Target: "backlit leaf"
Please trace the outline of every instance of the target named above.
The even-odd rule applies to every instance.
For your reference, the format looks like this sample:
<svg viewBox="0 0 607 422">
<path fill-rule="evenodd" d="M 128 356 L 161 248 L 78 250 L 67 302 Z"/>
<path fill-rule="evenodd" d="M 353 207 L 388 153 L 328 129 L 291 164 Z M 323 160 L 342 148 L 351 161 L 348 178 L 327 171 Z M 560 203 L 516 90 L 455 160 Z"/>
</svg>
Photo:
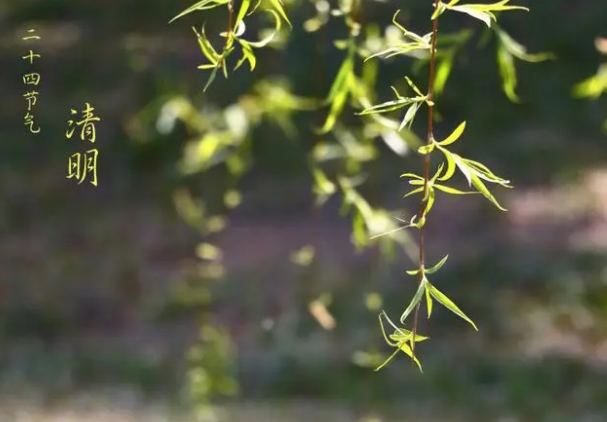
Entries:
<svg viewBox="0 0 607 422">
<path fill-rule="evenodd" d="M 415 308 L 420 302 L 424 293 L 425 287 L 426 289 L 427 280 L 423 279 L 420 283 L 415 295 L 411 301 L 408 306 L 402 314 L 399 321 L 403 324 L 406 319 L 409 315 Z"/>
<path fill-rule="evenodd" d="M 431 295 L 440 303 L 452 312 L 459 316 L 463 319 L 470 323 L 477 332 L 478 329 L 474 322 L 466 315 L 462 312 L 460 308 L 445 295 L 441 292 L 435 287 L 429 283 L 426 283 Z"/>
<path fill-rule="evenodd" d="M 466 126 L 466 122 L 464 121 L 444 140 L 440 142 L 437 143 L 442 146 L 446 146 L 451 144 L 455 142 L 460 138 L 464 131 Z"/>
<path fill-rule="evenodd" d="M 430 274 L 432 274 L 438 271 L 446 262 L 449 256 L 449 255 L 444 256 L 439 262 L 429 269 L 427 269 L 426 268 L 425 273 Z"/>
<path fill-rule="evenodd" d="M 285 21 L 291 27 L 293 26 L 292 25 L 287 16 L 284 10 L 283 5 L 281 0 L 269 0 L 273 8 Z"/>
<path fill-rule="evenodd" d="M 171 23 L 176 20 L 186 15 L 198 10 L 206 10 L 214 8 L 223 5 L 228 4 L 230 0 L 203 0 L 198 2 L 186 9 L 182 12 L 170 20 L 169 23 Z"/>
<path fill-rule="evenodd" d="M 431 295 L 429 289 L 427 289 L 426 287 L 425 292 L 427 307 L 427 317 L 430 318 L 431 316 L 433 305 L 433 303 Z"/>
</svg>

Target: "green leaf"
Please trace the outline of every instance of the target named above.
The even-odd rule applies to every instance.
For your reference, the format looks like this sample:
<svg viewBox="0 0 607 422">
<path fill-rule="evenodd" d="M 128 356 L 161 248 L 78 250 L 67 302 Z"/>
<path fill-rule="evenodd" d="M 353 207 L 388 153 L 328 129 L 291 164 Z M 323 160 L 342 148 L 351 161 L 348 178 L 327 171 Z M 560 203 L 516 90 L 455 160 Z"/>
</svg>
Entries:
<svg viewBox="0 0 607 422">
<path fill-rule="evenodd" d="M 399 345 L 399 349 L 409 356 L 416 364 L 421 372 L 423 373 L 423 370 L 420 362 L 417 358 L 417 357 L 413 355 L 413 352 L 411 348 L 408 344 L 403 342 Z"/>
<path fill-rule="evenodd" d="M 460 138 L 464 131 L 466 126 L 466 122 L 464 121 L 444 140 L 440 142 L 436 142 L 442 146 L 446 146 L 451 144 L 455 142 Z"/>
<path fill-rule="evenodd" d="M 281 0 L 269 0 L 274 10 L 286 21 L 288 25 L 292 28 L 292 25 L 287 16 L 284 10 Z"/>
<path fill-rule="evenodd" d="M 450 153 L 450 155 L 455 162 L 456 166 L 459 168 L 462 173 L 466 178 L 469 186 L 472 186 L 471 172 L 468 168 L 468 166 L 464 160 L 464 159 L 459 156 L 460 155 Z"/>
<path fill-rule="evenodd" d="M 221 57 L 214 48 L 206 36 L 204 28 L 204 25 L 203 25 L 199 34 L 193 26 L 192 28 L 197 38 L 198 43 L 203 54 L 213 65 L 217 66 L 218 63 Z"/>
<path fill-rule="evenodd" d="M 398 343 L 411 341 L 413 334 L 411 331 L 401 328 L 397 328 L 394 333 L 389 335 L 390 339 Z M 423 336 L 416 333 L 415 338 L 415 342 L 419 342 L 427 340 L 430 337 Z"/>
<path fill-rule="evenodd" d="M 460 308 L 445 295 L 436 288 L 436 287 L 429 283 L 427 283 L 431 295 L 440 303 L 452 312 L 459 316 L 463 319 L 470 323 L 477 332 L 478 329 L 474 322 L 460 310 Z"/>
<path fill-rule="evenodd" d="M 353 218 L 353 231 L 352 236 L 353 242 L 356 247 L 361 247 L 365 245 L 367 240 L 367 237 L 365 229 L 365 222 L 362 213 L 356 212 Z"/>
<path fill-rule="evenodd" d="M 457 166 L 467 179 L 470 186 L 474 186 L 480 193 L 488 199 L 499 209 L 503 211 L 507 210 L 501 206 L 483 183 L 479 177 L 480 173 L 475 168 L 470 166 L 467 161 L 456 154 L 452 154 L 453 159 L 454 159 Z"/>
<path fill-rule="evenodd" d="M 406 127 L 406 128 L 410 129 L 411 127 L 416 114 L 421 104 L 422 103 L 416 102 L 411 105 L 407 110 L 403 119 L 399 127 L 399 131 Z"/>
<path fill-rule="evenodd" d="M 260 48 L 264 47 L 270 43 L 275 37 L 281 28 L 281 23 L 280 18 L 276 12 L 272 10 L 268 9 L 266 12 L 270 13 L 273 17 L 275 21 L 275 26 L 274 30 L 268 36 L 263 39 L 259 41 L 254 42 L 250 41 L 246 41 L 249 45 L 255 48 Z"/>
<path fill-rule="evenodd" d="M 433 206 L 435 201 L 435 197 L 436 195 L 433 186 L 429 185 L 427 187 L 427 203 L 423 213 L 422 217 L 424 217 L 429 213 Z"/>
<path fill-rule="evenodd" d="M 508 186 L 510 182 L 509 181 L 499 177 L 492 173 L 486 166 L 479 162 L 468 159 L 464 159 L 467 165 L 476 172 L 477 172 L 479 177 L 490 182 L 499 184 L 505 187 L 511 188 L 511 186 Z"/>
<path fill-rule="evenodd" d="M 237 28 L 240 24 L 244 18 L 251 4 L 251 0 L 242 0 L 241 6 L 239 10 L 238 14 L 234 23 L 234 28 Z"/>
<path fill-rule="evenodd" d="M 198 10 L 206 10 L 214 8 L 223 5 L 228 4 L 230 0 L 203 0 L 196 3 L 179 14 L 170 20 L 169 23 L 171 23 L 176 20 L 186 15 Z"/>
<path fill-rule="evenodd" d="M 314 179 L 315 184 L 313 190 L 317 197 L 317 201 L 319 205 L 323 203 L 332 195 L 337 191 L 336 187 L 334 183 L 329 180 L 325 174 L 320 168 L 316 167 L 312 167 L 312 172 Z"/>
<path fill-rule="evenodd" d="M 435 174 L 431 179 L 430 181 L 433 186 L 434 183 L 437 179 L 442 171 L 444 167 L 444 165 L 445 164 L 441 163 L 438 168 Z"/>
<path fill-rule="evenodd" d="M 443 91 L 447 80 L 451 72 L 453 66 L 454 58 L 455 54 L 451 53 L 445 56 L 443 60 L 440 61 L 437 67 L 436 72 L 434 84 L 434 92 L 436 96 L 440 95 Z"/>
<path fill-rule="evenodd" d="M 408 84 L 414 91 L 419 97 L 426 97 L 426 96 L 422 94 L 422 93 L 419 89 L 413 82 L 409 77 L 405 76 L 405 80 L 406 80 Z"/>
<path fill-rule="evenodd" d="M 406 271 L 408 275 L 412 275 L 413 276 L 419 274 L 421 270 L 419 269 L 415 270 L 408 270 Z"/>
<path fill-rule="evenodd" d="M 595 75 L 586 79 L 579 83 L 574 88 L 574 95 L 578 97 L 588 97 L 594 99 L 599 98 L 603 93 L 607 93 L 607 63 L 601 65 Z"/>
<path fill-rule="evenodd" d="M 421 102 L 425 100 L 425 97 L 421 98 L 415 97 L 410 98 L 408 97 L 401 97 L 400 99 L 385 102 L 365 109 L 359 113 L 356 114 L 360 115 L 364 115 L 376 113 L 383 113 L 392 111 L 409 106 L 417 102 Z M 400 131 L 402 128 L 402 124 L 399 129 Z"/>
<path fill-rule="evenodd" d="M 407 197 L 417 193 L 419 193 L 423 191 L 423 187 L 421 187 L 413 190 L 406 194 L 404 197 Z"/>
<path fill-rule="evenodd" d="M 432 274 L 438 271 L 446 262 L 449 256 L 449 255 L 444 256 L 439 262 L 429 269 L 427 269 L 426 268 L 425 273 L 430 274 Z"/>
<path fill-rule="evenodd" d="M 400 322 L 403 324 L 407 317 L 414 309 L 420 302 L 424 293 L 427 281 L 424 277 L 420 283 L 415 295 L 403 313 L 400 318 Z"/>
<path fill-rule="evenodd" d="M 331 105 L 327 118 L 323 126 L 318 133 L 323 134 L 328 133 L 332 129 L 335 124 L 347 101 L 349 93 L 349 78 L 348 80 L 343 88 L 335 97 Z"/>
<path fill-rule="evenodd" d="M 473 8 L 468 5 L 459 6 L 453 7 L 450 9 L 459 12 L 465 13 L 485 23 L 489 28 L 493 18 L 495 21 L 495 16 L 490 13 L 478 10 Z"/>
<path fill-rule="evenodd" d="M 340 67 L 334 80 L 326 100 L 327 104 L 331 102 L 343 88 L 347 81 L 351 76 L 354 69 L 354 56 L 351 52 L 352 50 L 351 46 L 346 57 Z"/>
<path fill-rule="evenodd" d="M 517 77 L 513 57 L 504 46 L 502 43 L 497 46 L 497 59 L 500 75 L 502 79 L 502 88 L 507 97 L 514 103 L 519 103 L 520 100 L 515 91 L 517 83 Z"/>
<path fill-rule="evenodd" d="M 549 60 L 556 59 L 555 55 L 548 53 L 543 53 L 529 54 L 524 46 L 516 41 L 508 34 L 497 26 L 494 29 L 498 36 L 500 41 L 509 53 L 521 60 L 534 63 Z"/>
<path fill-rule="evenodd" d="M 428 288 L 426 288 L 425 291 L 426 300 L 427 304 L 427 314 L 428 320 L 431 316 L 433 306 L 433 302 Z"/>
<path fill-rule="evenodd" d="M 331 104 L 330 110 L 326 120 L 319 132 L 322 133 L 327 133 L 332 129 L 348 98 L 353 80 L 354 60 L 354 50 L 351 45 L 347 55 L 343 62 L 331 87 L 326 100 L 326 104 Z"/>
<path fill-rule="evenodd" d="M 236 66 L 235 65 L 235 70 L 239 68 L 245 61 L 249 61 L 250 70 L 253 71 L 256 65 L 256 58 L 250 45 L 245 41 L 238 39 L 237 41 L 241 44 L 243 56 L 238 62 Z"/>
<path fill-rule="evenodd" d="M 442 149 L 442 151 L 444 154 L 447 161 L 447 168 L 445 172 L 442 176 L 437 179 L 440 181 L 445 181 L 450 179 L 454 174 L 456 166 L 453 158 L 451 155 L 451 153 L 446 150 Z"/>
<path fill-rule="evenodd" d="M 508 211 L 500 205 L 495 198 L 486 187 L 482 182 L 479 177 L 475 174 L 471 174 L 472 182 L 473 186 L 484 196 L 493 203 L 496 207 L 502 211 Z"/>
<path fill-rule="evenodd" d="M 435 146 L 436 145 L 432 143 L 432 144 L 422 146 L 417 149 L 418 153 L 425 155 L 429 154 L 434 150 Z"/>
<path fill-rule="evenodd" d="M 468 14 L 473 17 L 482 21 L 490 28 L 492 22 L 497 20 L 493 12 L 497 12 L 511 10 L 523 10 L 527 11 L 530 9 L 519 6 L 508 6 L 507 4 L 511 0 L 504 0 L 491 4 L 469 4 L 457 6 L 450 5 L 446 5 L 446 8 L 456 11 Z"/>
<path fill-rule="evenodd" d="M 399 352 L 400 350 L 397 348 L 395 352 L 391 355 L 381 364 L 376 368 L 375 367 L 374 371 L 377 372 L 385 367 L 390 363 L 392 362 Z"/>
<path fill-rule="evenodd" d="M 401 179 L 403 177 L 408 177 L 419 180 L 423 180 L 425 179 L 421 176 L 417 175 L 413 173 L 405 173 L 400 175 Z"/>
<path fill-rule="evenodd" d="M 406 342 L 411 340 L 413 336 L 412 331 L 397 327 L 390 319 L 387 315 L 385 311 L 382 310 L 378 316 L 380 324 L 380 328 L 385 341 L 389 346 L 395 347 L 401 342 Z M 386 319 L 387 323 L 391 325 L 394 330 L 394 333 L 387 336 L 385 330 L 383 322 L 382 316 Z M 429 337 L 423 336 L 417 333 L 416 332 L 415 338 L 415 342 L 420 342 L 429 339 Z"/>
<path fill-rule="evenodd" d="M 438 184 L 434 184 L 433 186 L 437 189 L 446 193 L 455 195 L 470 194 L 475 194 L 479 192 L 463 191 L 459 190 L 451 187 Z"/>
<path fill-rule="evenodd" d="M 403 226 L 397 227 L 391 230 L 374 235 L 369 238 L 369 240 L 373 240 L 380 237 L 394 233 L 407 228 L 411 226 L 412 225 L 405 225 L 407 226 Z"/>
<path fill-rule="evenodd" d="M 431 20 L 434 20 L 438 18 L 446 9 L 447 5 L 442 2 L 439 2 L 438 7 L 436 7 L 434 12 L 432 16 L 431 15 Z M 458 2 L 460 0 L 454 0 L 449 4 L 453 4 Z"/>
<path fill-rule="evenodd" d="M 218 71 L 219 67 L 214 67 L 214 68 L 211 73 L 208 80 L 203 89 L 203 93 L 205 92 L 212 83 L 214 80 Z"/>
</svg>

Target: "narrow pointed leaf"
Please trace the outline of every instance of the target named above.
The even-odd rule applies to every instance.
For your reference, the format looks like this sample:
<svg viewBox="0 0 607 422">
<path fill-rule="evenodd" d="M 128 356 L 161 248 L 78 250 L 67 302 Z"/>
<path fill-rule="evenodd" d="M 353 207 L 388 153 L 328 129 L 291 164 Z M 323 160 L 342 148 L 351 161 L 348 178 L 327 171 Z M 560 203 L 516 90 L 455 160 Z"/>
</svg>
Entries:
<svg viewBox="0 0 607 422">
<path fill-rule="evenodd" d="M 240 24 L 244 18 L 251 4 L 251 0 L 242 0 L 241 6 L 239 10 L 238 14 L 234 23 L 234 27 L 237 28 Z"/>
<path fill-rule="evenodd" d="M 473 186 L 484 196 L 490 201 L 499 209 L 502 211 L 508 211 L 502 207 L 476 174 L 472 173 L 471 178 Z"/>
<path fill-rule="evenodd" d="M 183 11 L 169 21 L 171 23 L 176 20 L 186 15 L 198 10 L 204 10 L 209 9 L 223 5 L 228 3 L 230 0 L 203 0 L 196 3 Z"/>
<path fill-rule="evenodd" d="M 502 79 L 502 88 L 508 99 L 515 103 L 519 103 L 520 99 L 516 93 L 517 79 L 516 70 L 513 57 L 502 44 L 499 44 L 497 48 L 497 59 L 500 75 Z"/>
<path fill-rule="evenodd" d="M 433 206 L 435 201 L 435 196 L 436 196 L 434 188 L 432 186 L 428 186 L 427 193 L 427 203 L 425 208 L 424 209 L 423 217 L 424 217 L 429 213 Z"/>
<path fill-rule="evenodd" d="M 430 145 L 425 145 L 418 148 L 418 153 L 425 155 L 429 154 L 434 150 L 435 146 L 434 144 L 428 144 Z"/>
<path fill-rule="evenodd" d="M 411 196 L 411 195 L 422 192 L 423 191 L 423 187 L 419 187 L 421 188 L 417 188 L 412 191 L 403 196 L 406 197 Z"/>
<path fill-rule="evenodd" d="M 285 21 L 292 29 L 292 25 L 287 16 L 284 10 L 281 0 L 269 0 L 273 8 Z"/>
<path fill-rule="evenodd" d="M 458 306 L 445 295 L 441 292 L 434 286 L 429 283 L 427 283 L 431 294 L 436 300 L 452 312 L 459 316 L 466 321 L 471 324 L 476 331 L 478 331 L 478 329 L 474 322 L 466 315 L 461 310 Z"/>
<path fill-rule="evenodd" d="M 400 175 L 401 179 L 403 177 L 409 177 L 414 179 L 423 180 L 424 180 L 423 177 L 420 176 L 413 173 L 404 173 Z"/>
<path fill-rule="evenodd" d="M 435 95 L 440 95 L 443 91 L 447 80 L 451 72 L 453 65 L 454 58 L 454 54 L 448 54 L 438 65 L 436 71 L 434 86 L 434 91 Z"/>
<path fill-rule="evenodd" d="M 427 283 L 424 279 L 419 285 L 416 293 L 408 306 L 400 317 L 400 321 L 403 325 L 407 317 L 421 301 Z"/>
<path fill-rule="evenodd" d="M 468 5 L 464 5 L 460 6 L 455 6 L 450 9 L 459 12 L 465 13 L 485 23 L 487 27 L 491 27 L 492 20 L 494 17 L 492 14 L 472 8 Z"/>
<path fill-rule="evenodd" d="M 426 268 L 425 273 L 430 274 L 432 274 L 436 272 L 445 264 L 448 259 L 449 255 L 444 256 L 439 262 L 429 269 L 427 269 Z"/>
<path fill-rule="evenodd" d="M 423 373 L 423 370 L 420 361 L 416 358 L 418 357 L 414 356 L 411 348 L 409 345 L 403 342 L 399 345 L 399 349 L 409 356 L 416 364 L 421 372 Z"/>
<path fill-rule="evenodd" d="M 446 146 L 451 144 L 455 142 L 460 138 L 464 131 L 466 126 L 466 122 L 464 121 L 444 140 L 440 142 L 437 143 L 442 146 Z"/>
<path fill-rule="evenodd" d="M 456 166 L 455 162 L 450 153 L 445 150 L 442 150 L 444 154 L 447 161 L 447 168 L 444 174 L 437 179 L 437 180 L 442 181 L 446 181 L 450 179 L 454 174 Z"/>
<path fill-rule="evenodd" d="M 413 103 L 408 109 L 399 127 L 399 131 L 401 131 L 404 127 L 409 128 L 411 127 L 414 120 L 416 114 L 420 106 L 420 103 Z"/>
<path fill-rule="evenodd" d="M 468 168 L 468 167 L 464 161 L 459 155 L 455 154 L 451 154 L 452 158 L 454 159 L 455 163 L 462 173 L 466 178 L 468 182 L 469 186 L 472 186 L 471 172 Z"/>
<path fill-rule="evenodd" d="M 392 362 L 400 350 L 397 348 L 395 352 L 391 355 L 381 364 L 376 368 L 373 370 L 376 372 L 382 369 Z"/>
<path fill-rule="evenodd" d="M 270 43 L 275 37 L 281 28 L 281 21 L 279 15 L 273 10 L 269 9 L 265 11 L 269 13 L 273 16 L 275 22 L 275 26 L 274 30 L 267 36 L 263 39 L 259 41 L 246 41 L 250 46 L 256 48 L 260 48 L 264 47 Z"/>
<path fill-rule="evenodd" d="M 218 71 L 219 67 L 214 67 L 214 68 L 211 73 L 208 80 L 203 89 L 203 92 L 207 92 L 206 91 L 212 83 L 214 80 Z"/>
<path fill-rule="evenodd" d="M 479 192 L 469 191 L 463 191 L 447 186 L 436 184 L 435 183 L 434 187 L 439 190 L 449 194 L 459 195 L 468 194 L 476 194 Z"/>
</svg>

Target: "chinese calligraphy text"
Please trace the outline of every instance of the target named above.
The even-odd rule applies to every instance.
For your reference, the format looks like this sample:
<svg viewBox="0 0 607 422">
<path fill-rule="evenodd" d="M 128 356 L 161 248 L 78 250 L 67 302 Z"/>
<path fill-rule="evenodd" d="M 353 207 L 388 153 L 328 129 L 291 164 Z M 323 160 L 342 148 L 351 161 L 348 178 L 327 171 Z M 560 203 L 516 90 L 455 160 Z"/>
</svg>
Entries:
<svg viewBox="0 0 607 422">
<path fill-rule="evenodd" d="M 31 133 L 36 134 L 42 130 L 38 127 L 34 121 L 33 108 L 36 104 L 39 93 L 37 90 L 41 78 L 39 73 L 35 72 L 30 72 L 23 75 L 22 80 L 26 88 L 26 93 L 22 96 L 26 99 L 27 105 L 27 111 L 24 117 L 24 125 L 28 127 Z M 28 61 L 30 66 L 33 65 L 35 57 L 40 59 L 41 55 L 34 52 L 30 48 L 28 54 L 21 56 L 23 60 Z M 41 38 L 35 34 L 35 29 L 28 29 L 28 35 L 22 38 L 22 40 L 28 42 L 32 40 L 38 40 Z"/>
<path fill-rule="evenodd" d="M 68 163 L 68 173 L 66 177 L 69 179 L 76 179 L 80 185 L 89 175 L 89 182 L 94 186 L 98 186 L 97 173 L 97 161 L 99 153 L 97 148 L 92 148 L 85 151 L 77 152 L 69 156 Z M 81 141 L 85 142 L 96 143 L 96 129 L 95 124 L 102 119 L 94 114 L 94 108 L 87 102 L 80 113 L 75 109 L 70 110 L 71 117 L 68 121 L 68 125 L 65 136 L 68 141 L 71 140 L 77 128 L 79 128 L 79 136 Z"/>
</svg>

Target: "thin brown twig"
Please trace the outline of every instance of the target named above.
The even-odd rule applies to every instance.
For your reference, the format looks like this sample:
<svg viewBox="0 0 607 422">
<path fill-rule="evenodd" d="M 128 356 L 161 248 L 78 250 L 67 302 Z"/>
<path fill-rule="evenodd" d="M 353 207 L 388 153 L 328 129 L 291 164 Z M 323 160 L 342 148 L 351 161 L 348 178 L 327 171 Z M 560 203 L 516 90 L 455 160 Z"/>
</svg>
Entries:
<svg viewBox="0 0 607 422">
<path fill-rule="evenodd" d="M 433 102 L 434 96 L 434 87 L 436 56 L 436 49 L 438 33 L 438 17 L 433 20 L 431 44 L 431 53 L 429 67 L 428 98 L 428 109 L 427 132 L 426 145 L 430 145 L 434 139 L 433 132 L 434 106 Z M 430 177 L 430 154 L 424 154 L 424 174 L 423 195 L 420 204 L 420 208 L 419 219 L 422 220 L 428 203 L 428 184 Z M 423 282 L 425 263 L 425 224 L 422 224 L 419 230 L 419 256 L 420 276 L 420 283 Z M 411 346 L 413 360 L 415 357 L 415 342 L 418 324 L 419 312 L 421 305 L 421 299 L 415 308 Z M 439 6 L 439 0 L 435 0 L 434 5 L 435 11 Z"/>
<path fill-rule="evenodd" d="M 225 67 L 225 54 L 229 47 L 230 47 L 233 29 L 234 9 L 234 0 L 230 0 L 228 3 L 228 10 L 229 14 L 228 19 L 228 25 L 226 37 L 226 41 L 223 50 L 220 65 Z"/>
</svg>

